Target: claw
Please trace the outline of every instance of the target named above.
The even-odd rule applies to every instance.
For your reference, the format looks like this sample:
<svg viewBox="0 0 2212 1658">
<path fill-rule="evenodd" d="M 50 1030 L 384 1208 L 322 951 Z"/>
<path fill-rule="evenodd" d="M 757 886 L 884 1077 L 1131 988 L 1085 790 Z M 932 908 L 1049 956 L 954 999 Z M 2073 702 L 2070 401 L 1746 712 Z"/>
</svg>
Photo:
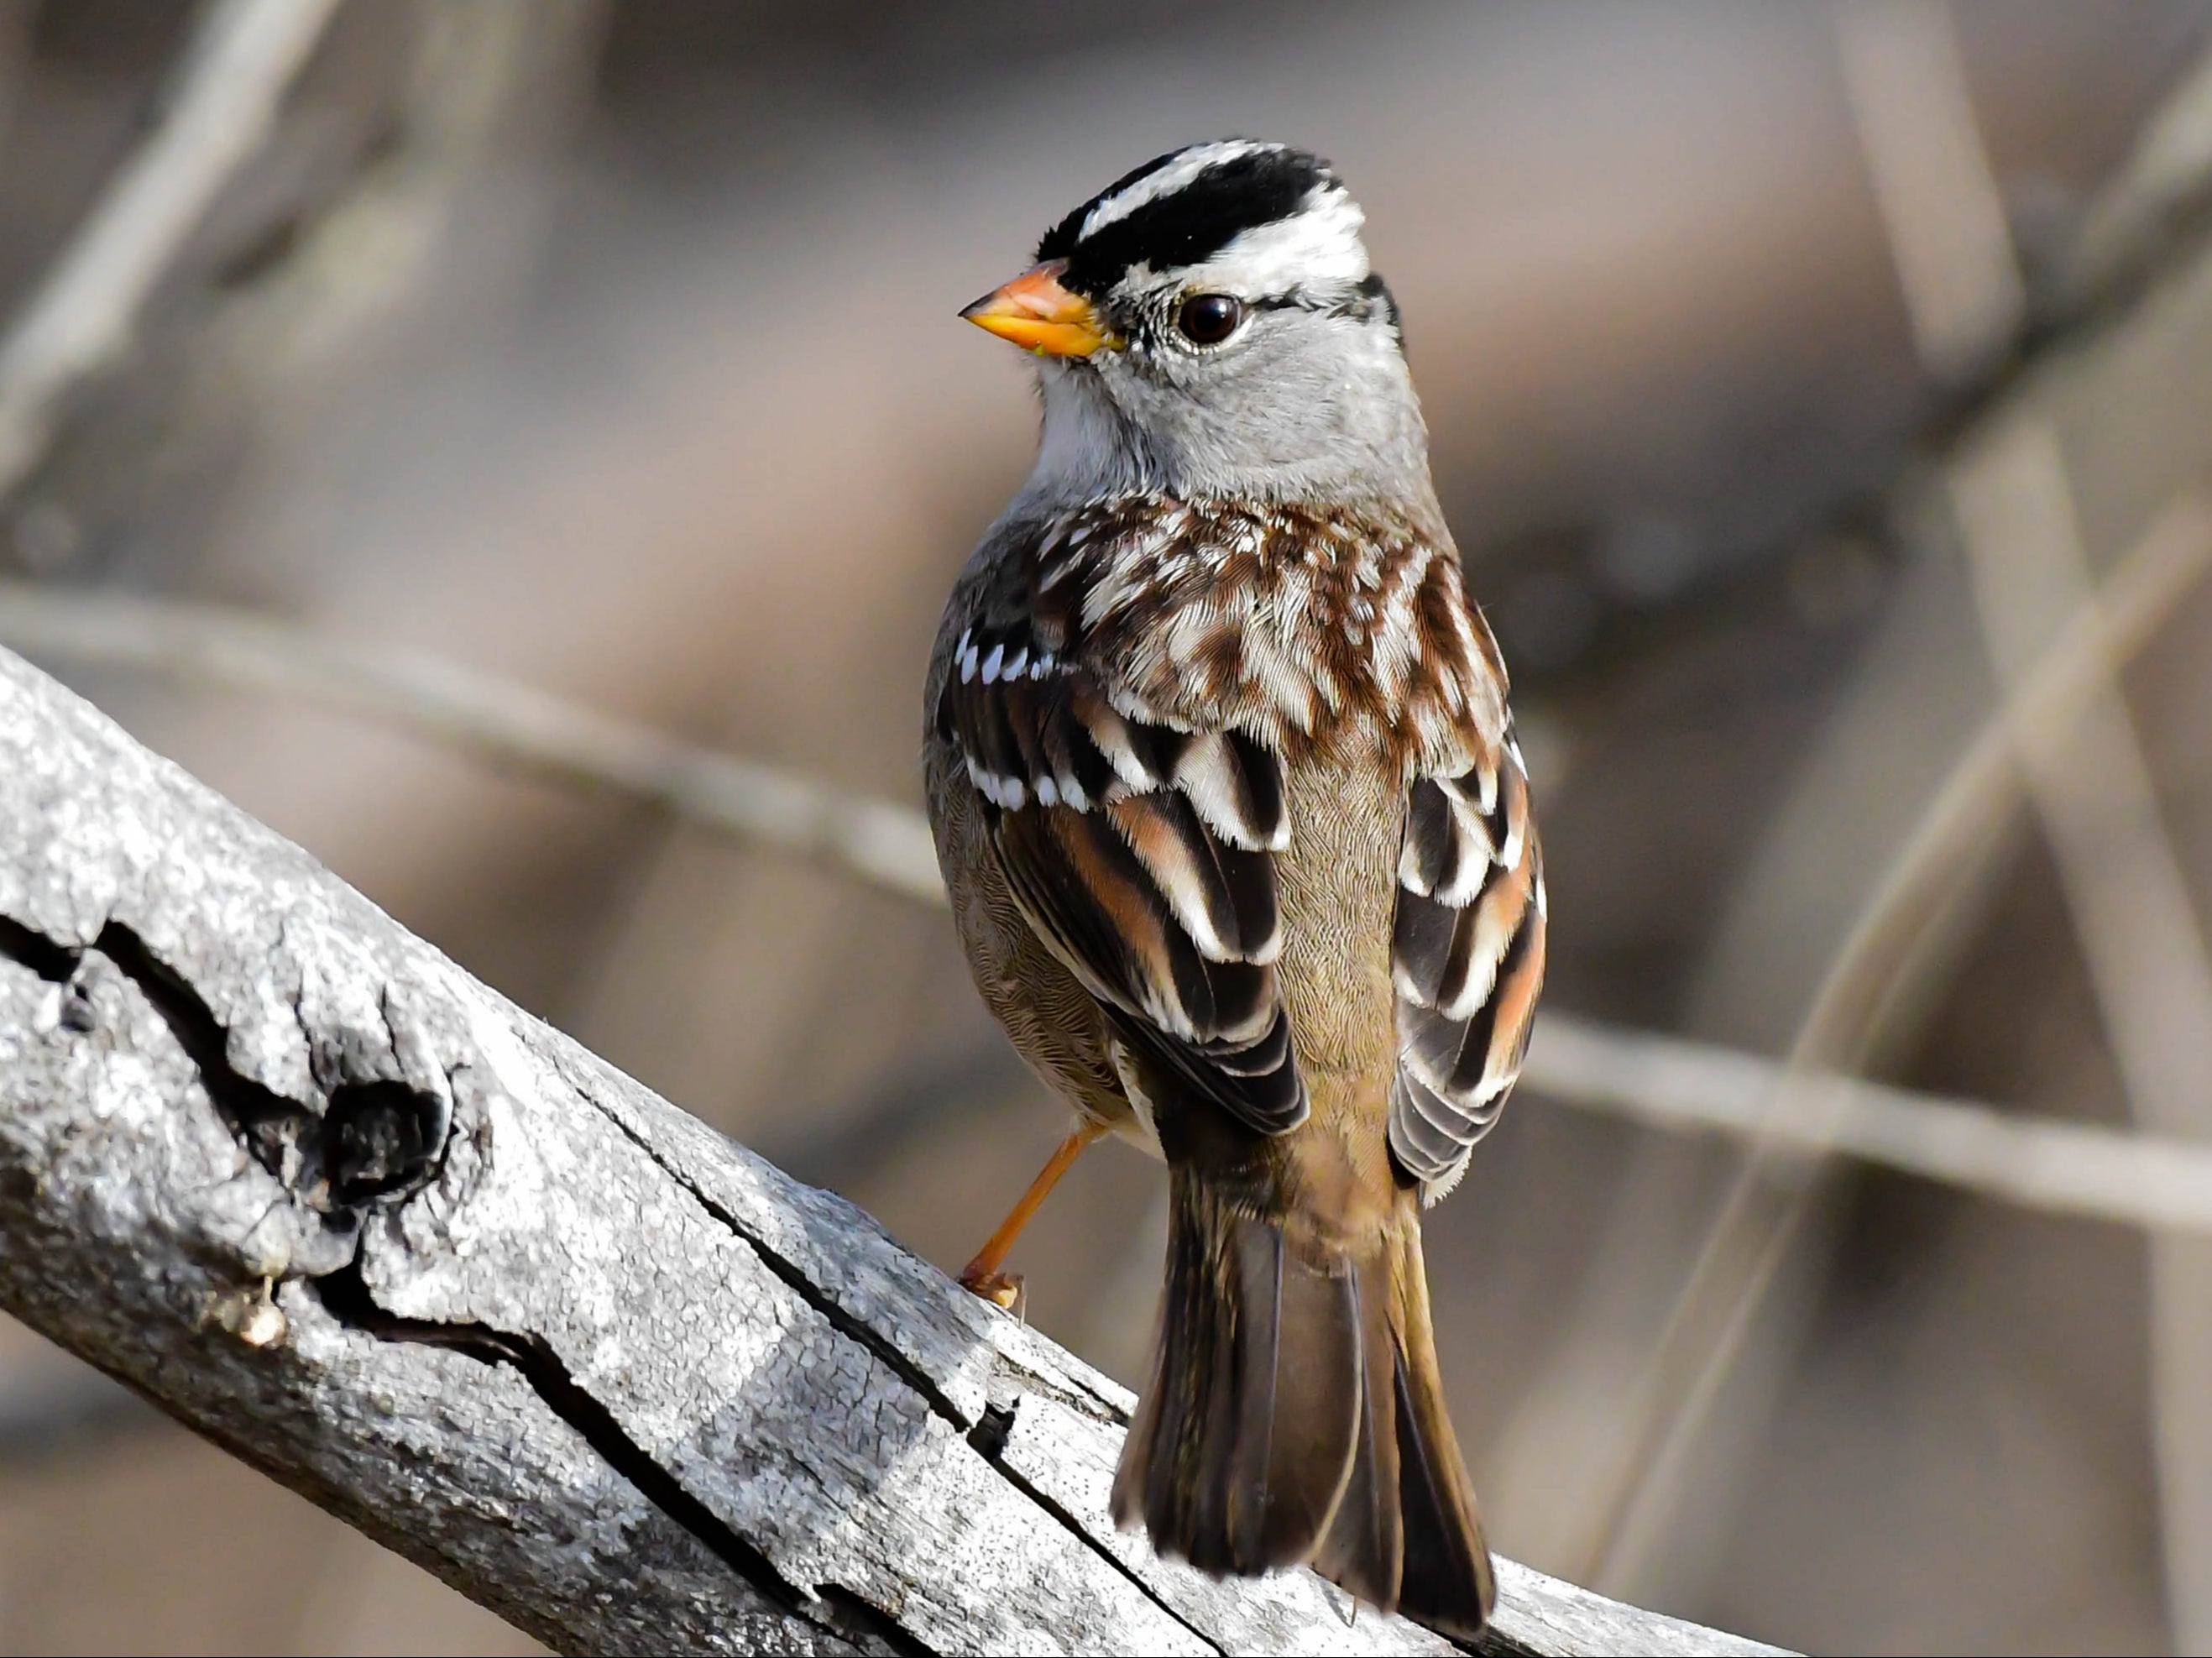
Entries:
<svg viewBox="0 0 2212 1658">
<path fill-rule="evenodd" d="M 1024 1281 L 1021 1275 L 991 1272 L 972 1275 L 963 1272 L 959 1280 L 963 1288 L 1006 1310 L 1012 1311 L 1023 1298 Z"/>
</svg>

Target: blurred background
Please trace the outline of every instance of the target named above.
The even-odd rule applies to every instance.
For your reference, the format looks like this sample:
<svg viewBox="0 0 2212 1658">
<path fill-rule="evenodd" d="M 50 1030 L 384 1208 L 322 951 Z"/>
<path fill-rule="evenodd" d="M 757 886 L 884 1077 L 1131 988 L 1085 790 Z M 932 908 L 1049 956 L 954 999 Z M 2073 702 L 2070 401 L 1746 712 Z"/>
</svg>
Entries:
<svg viewBox="0 0 2212 1658">
<path fill-rule="evenodd" d="M 1287 138 L 1337 161 L 1405 312 L 1443 497 L 1511 667 L 1546 837 L 1554 937 L 1547 1006 L 1594 1039 L 1652 1030 L 1989 1105 L 1983 1130 L 2056 1120 L 2173 1139 L 2212 1136 L 2212 593 L 2195 489 L 2212 457 L 2212 252 L 2198 235 L 2212 157 L 2212 6 L 1599 4 L 767 6 L 732 0 L 0 0 L 0 644 L 34 598 L 94 607 L 121 594 L 229 607 L 366 650 L 428 653 L 861 793 L 917 807 L 921 676 L 951 576 L 1029 465 L 1036 417 L 1022 358 L 956 320 L 1066 209 L 1155 152 L 1227 133 Z M 1428 1234 L 1445 1372 L 1495 1546 L 1528 1564 L 1679 1614 L 1807 1650 L 2212 1652 L 2212 1247 L 2203 1230 L 2081 1213 L 1747 1137 L 1589 1108 L 1539 1040 L 1529 1080 Z M 908 896 L 284 689 L 122 665 L 90 647 L 29 653 L 524 1005 L 803 1178 L 844 1191 L 947 1269 L 966 1259 L 1064 1127 L 974 997 L 945 914 Z M 520 1652 L 525 1637 L 12 1325 L 0 1324 L 0 1649 Z M 1018 1251 L 1033 1321 L 1124 1382 L 1139 1379 L 1164 1233 L 1158 1169 L 1116 1145 L 1084 1159 Z M 55 347 L 92 280 L 70 264 L 149 155 L 228 107 L 242 131 L 110 308 L 127 350 Z M 2092 594 L 2164 570 L 2124 627 Z M 2037 665 L 2090 630 L 2058 694 Z M 222 56 L 257 27 L 283 49 Z"/>
</svg>

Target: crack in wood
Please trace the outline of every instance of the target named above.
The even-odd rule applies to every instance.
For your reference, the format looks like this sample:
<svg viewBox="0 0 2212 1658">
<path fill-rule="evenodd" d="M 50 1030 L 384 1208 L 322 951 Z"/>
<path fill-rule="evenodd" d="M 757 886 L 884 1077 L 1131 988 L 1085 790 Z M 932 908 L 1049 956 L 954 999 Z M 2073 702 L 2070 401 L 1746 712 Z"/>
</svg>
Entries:
<svg viewBox="0 0 2212 1658">
<path fill-rule="evenodd" d="M 509 1365 L 544 1403 L 647 1500 L 741 1577 L 761 1598 L 787 1614 L 843 1639 L 872 1637 L 897 1653 L 928 1651 L 878 1608 L 832 1584 L 810 1593 L 782 1574 L 764 1553 L 719 1516 L 627 1432 L 611 1411 L 574 1378 L 551 1345 L 538 1336 L 517 1334 L 480 1322 L 447 1322 L 393 1315 L 375 1302 L 357 1256 L 344 1267 L 307 1281 L 310 1291 L 339 1324 L 377 1339 L 446 1347 L 486 1365 Z"/>
<path fill-rule="evenodd" d="M 999 1474 L 1089 1547 L 1164 1614 L 1179 1624 L 1214 1652 L 1222 1653 L 1224 1649 L 1170 1604 L 1130 1566 L 1109 1549 L 1066 1507 L 1001 1460 L 1020 1403 L 1018 1397 L 1006 1405 L 993 1404 L 986 1408 L 982 1418 L 968 1436 L 968 1442 Z"/>
<path fill-rule="evenodd" d="M 341 1081 L 329 1088 L 320 1113 L 276 1093 L 229 1064 L 228 1030 L 187 980 L 159 958 L 134 929 L 111 917 L 88 947 L 74 948 L 0 915 L 0 955 L 16 960 L 49 982 L 71 987 L 88 951 L 105 957 L 139 990 L 193 1065 L 220 1118 L 258 1164 L 336 1230 L 359 1229 L 362 1206 L 378 1199 L 404 1197 L 434 1181 L 442 1157 L 449 1111 L 444 1102 L 395 1079 Z"/>
<path fill-rule="evenodd" d="M 724 1521 L 623 1430 L 615 1415 L 574 1378 L 548 1342 L 477 1322 L 453 1323 L 404 1318 L 378 1306 L 362 1274 L 359 1239 L 366 1206 L 379 1198 L 413 1193 L 436 1178 L 447 1114 L 442 1104 L 395 1080 L 337 1084 L 321 1116 L 236 1071 L 228 1060 L 228 1030 L 190 983 L 156 957 L 133 929 L 110 918 L 89 947 L 74 948 L 0 914 L 0 957 L 15 960 L 52 984 L 72 986 L 89 951 L 106 957 L 140 991 L 185 1053 L 225 1126 L 261 1167 L 337 1227 L 351 1230 L 355 1248 L 343 1266 L 301 1279 L 338 1324 L 378 1339 L 441 1346 L 483 1363 L 510 1365 L 544 1404 L 655 1507 L 725 1564 L 768 1603 L 827 1634 L 904 1655 L 931 1651 L 880 1609 L 836 1584 L 810 1593 L 782 1575 L 764 1553 Z"/>
<path fill-rule="evenodd" d="M 74 978 L 82 953 L 64 945 L 7 916 L 0 914 L 0 957 L 17 962 L 46 982 L 66 986 Z"/>
<path fill-rule="evenodd" d="M 980 1421 L 972 1422 L 920 1367 L 878 1331 L 841 1305 L 793 1262 L 777 1252 L 632 1129 L 619 1113 L 609 1109 L 586 1089 L 578 1092 L 702 1208 L 754 1251 L 764 1266 L 824 1316 L 833 1327 L 882 1361 L 965 1437 L 988 1466 L 1136 1588 L 1140 1594 L 1214 1652 L 1222 1648 L 1171 1606 L 1072 1514 L 1006 1464 L 990 1447 L 995 1432 L 996 1450 L 1002 1451 L 1018 1401 L 987 1406 Z"/>
<path fill-rule="evenodd" d="M 586 1088 L 579 1088 L 579 1094 L 709 1215 L 752 1250 L 763 1266 L 825 1319 L 834 1329 L 860 1345 L 920 1395 L 934 1412 L 964 1435 L 973 1424 L 939 1384 L 883 1333 L 842 1306 L 823 1287 L 744 1224 L 732 1211 L 706 1193 L 683 1169 L 673 1165 L 616 1112 L 609 1109 Z"/>
<path fill-rule="evenodd" d="M 610 1409 L 578 1382 L 548 1342 L 478 1322 L 445 1322 L 401 1317 L 377 1304 L 362 1273 L 359 1237 L 366 1206 L 380 1198 L 419 1191 L 436 1178 L 449 1114 L 442 1104 L 400 1082 L 382 1079 L 333 1084 L 321 1116 L 238 1072 L 228 1062 L 228 1030 L 188 981 L 157 957 L 133 929 L 111 918 L 88 947 L 74 948 L 0 914 L 0 952 L 54 985 L 72 987 L 88 952 L 103 955 L 142 993 L 186 1055 L 225 1126 L 261 1167 L 336 1226 L 351 1230 L 355 1248 L 344 1265 L 330 1272 L 302 1274 L 301 1279 L 339 1325 L 381 1339 L 441 1346 L 488 1365 L 509 1365 L 547 1406 L 653 1505 L 734 1572 L 767 1603 L 827 1635 L 896 1655 L 933 1655 L 934 1651 L 865 1598 L 834 1582 L 804 1590 L 628 1435 Z M 797 1272 L 748 1237 L 772 1272 L 799 1290 L 848 1335 L 866 1327 L 822 1299 Z M 894 1366 L 943 1413 L 952 1415 L 951 1403 L 906 1361 Z M 701 1196 L 709 1211 L 744 1237 L 733 1218 Z"/>
</svg>

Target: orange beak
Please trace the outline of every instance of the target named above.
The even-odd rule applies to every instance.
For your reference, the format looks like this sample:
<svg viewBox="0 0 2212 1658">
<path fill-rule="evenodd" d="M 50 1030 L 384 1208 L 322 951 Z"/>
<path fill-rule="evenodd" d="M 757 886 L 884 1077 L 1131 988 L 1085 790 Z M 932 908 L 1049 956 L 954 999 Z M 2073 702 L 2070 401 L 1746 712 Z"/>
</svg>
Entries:
<svg viewBox="0 0 2212 1658">
<path fill-rule="evenodd" d="M 963 309 L 959 314 L 990 332 L 1043 356 L 1085 356 L 1116 343 L 1090 301 L 1062 287 L 1058 279 L 1066 269 L 1066 261 L 1055 260 L 1040 265 Z"/>
</svg>

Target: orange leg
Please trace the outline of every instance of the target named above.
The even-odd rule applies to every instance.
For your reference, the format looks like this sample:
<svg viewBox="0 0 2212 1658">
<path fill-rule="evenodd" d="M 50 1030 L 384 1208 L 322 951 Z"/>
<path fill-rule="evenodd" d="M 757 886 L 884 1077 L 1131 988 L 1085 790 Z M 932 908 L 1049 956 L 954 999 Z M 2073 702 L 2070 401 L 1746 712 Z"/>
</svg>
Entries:
<svg viewBox="0 0 2212 1658">
<path fill-rule="evenodd" d="M 1011 1308 L 1020 1295 L 1021 1278 L 1000 1271 L 1015 1241 L 1079 1154 L 1109 1131 L 1087 1119 L 1080 1121 L 1056 1150 L 1002 1223 L 959 1276 L 961 1285 L 1004 1308 Z"/>
</svg>

